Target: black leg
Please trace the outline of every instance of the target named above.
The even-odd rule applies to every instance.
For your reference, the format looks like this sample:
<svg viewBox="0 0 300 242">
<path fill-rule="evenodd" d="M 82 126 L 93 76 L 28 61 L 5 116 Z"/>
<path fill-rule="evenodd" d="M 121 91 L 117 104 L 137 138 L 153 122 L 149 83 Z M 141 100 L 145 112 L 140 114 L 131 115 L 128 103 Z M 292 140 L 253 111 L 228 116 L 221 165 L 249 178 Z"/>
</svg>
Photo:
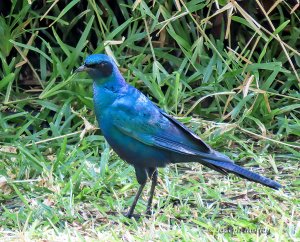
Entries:
<svg viewBox="0 0 300 242">
<path fill-rule="evenodd" d="M 151 215 L 152 213 L 152 202 L 154 194 L 155 188 L 157 184 L 158 173 L 156 168 L 152 173 L 152 175 L 150 174 L 152 182 L 150 192 L 150 198 L 149 196 L 146 212 L 147 215 Z"/>
<path fill-rule="evenodd" d="M 139 198 L 146 183 L 142 184 L 141 184 L 136 194 L 133 202 L 130 208 L 126 214 L 124 215 L 129 218 L 133 217 L 133 213 L 136 206 L 137 202 Z"/>
</svg>

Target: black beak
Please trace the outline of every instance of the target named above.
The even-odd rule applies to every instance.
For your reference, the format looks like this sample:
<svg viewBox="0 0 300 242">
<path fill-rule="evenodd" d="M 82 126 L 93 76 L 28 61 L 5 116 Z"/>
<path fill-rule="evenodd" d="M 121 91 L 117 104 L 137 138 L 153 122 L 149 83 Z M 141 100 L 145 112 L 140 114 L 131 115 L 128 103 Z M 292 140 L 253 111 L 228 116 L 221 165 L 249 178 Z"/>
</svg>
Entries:
<svg viewBox="0 0 300 242">
<path fill-rule="evenodd" d="M 84 65 L 83 65 L 79 67 L 75 70 L 75 73 L 87 71 L 88 69 L 89 68 Z"/>
</svg>

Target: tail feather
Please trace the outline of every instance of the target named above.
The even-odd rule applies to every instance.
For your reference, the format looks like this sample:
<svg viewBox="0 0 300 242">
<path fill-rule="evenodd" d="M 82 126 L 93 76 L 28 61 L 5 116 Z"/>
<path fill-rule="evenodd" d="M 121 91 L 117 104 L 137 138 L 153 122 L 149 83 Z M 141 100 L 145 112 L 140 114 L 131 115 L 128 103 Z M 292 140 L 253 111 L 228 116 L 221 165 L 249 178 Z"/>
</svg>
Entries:
<svg viewBox="0 0 300 242">
<path fill-rule="evenodd" d="M 210 167 L 214 166 L 214 167 L 218 168 L 214 170 L 220 170 L 218 169 L 224 170 L 227 172 L 236 174 L 236 175 L 254 182 L 262 184 L 262 185 L 270 187 L 277 190 L 282 187 L 281 186 L 280 184 L 270 179 L 250 171 L 235 164 L 230 161 L 231 162 L 220 161 L 209 159 L 202 159 L 204 165 L 208 165 Z"/>
</svg>

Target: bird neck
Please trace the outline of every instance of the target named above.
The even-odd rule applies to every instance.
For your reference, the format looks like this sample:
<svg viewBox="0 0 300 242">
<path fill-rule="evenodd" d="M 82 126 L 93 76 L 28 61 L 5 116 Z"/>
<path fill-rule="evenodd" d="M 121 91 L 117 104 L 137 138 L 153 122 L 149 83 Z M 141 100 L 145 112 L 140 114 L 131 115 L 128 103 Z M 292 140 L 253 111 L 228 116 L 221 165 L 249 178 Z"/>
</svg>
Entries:
<svg viewBox="0 0 300 242">
<path fill-rule="evenodd" d="M 107 89 L 114 92 L 118 91 L 118 90 L 127 85 L 123 77 L 117 68 L 115 68 L 111 75 L 108 77 L 102 77 L 100 78 L 94 77 L 94 84 L 96 87 L 103 88 Z"/>
<path fill-rule="evenodd" d="M 120 95 L 121 92 L 122 94 L 122 89 L 126 88 L 128 85 L 125 81 L 120 72 L 117 70 L 112 73 L 112 75 L 106 78 L 94 78 L 93 88 L 94 98 L 94 102 L 96 114 L 98 120 L 98 122 L 102 115 L 102 112 L 112 104 Z"/>
</svg>

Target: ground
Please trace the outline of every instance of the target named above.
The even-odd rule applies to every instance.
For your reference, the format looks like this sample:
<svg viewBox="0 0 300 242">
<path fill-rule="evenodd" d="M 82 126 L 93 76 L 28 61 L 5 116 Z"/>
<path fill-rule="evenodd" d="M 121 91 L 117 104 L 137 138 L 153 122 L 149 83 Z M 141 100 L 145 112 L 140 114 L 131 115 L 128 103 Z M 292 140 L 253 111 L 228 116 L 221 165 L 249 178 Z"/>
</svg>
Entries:
<svg viewBox="0 0 300 242">
<path fill-rule="evenodd" d="M 146 1 L 118 1 L 118 6 L 111 1 L 58 1 L 52 2 L 11 0 L 4 8 L 0 3 L 0 102 L 0 241 L 9 241 L 251 241 L 300 241 L 300 96 L 299 9 L 294 1 L 256 1 L 252 4 L 242 1 L 166 1 L 162 4 L 157 1 L 147 5 Z M 124 218 L 122 214 L 131 204 L 138 186 L 133 168 L 118 157 L 104 139 L 96 121 L 92 99 L 92 81 L 87 76 L 73 72 L 90 53 L 107 53 L 115 58 L 126 81 L 143 92 L 157 105 L 186 125 L 217 150 L 226 154 L 238 164 L 281 183 L 284 187 L 278 191 L 233 176 L 225 176 L 195 163 L 184 163 L 159 169 L 159 182 L 155 193 L 153 215 L 149 217 L 144 216 L 150 183 L 146 187 L 136 209 L 141 216 L 138 220 Z"/>
</svg>

